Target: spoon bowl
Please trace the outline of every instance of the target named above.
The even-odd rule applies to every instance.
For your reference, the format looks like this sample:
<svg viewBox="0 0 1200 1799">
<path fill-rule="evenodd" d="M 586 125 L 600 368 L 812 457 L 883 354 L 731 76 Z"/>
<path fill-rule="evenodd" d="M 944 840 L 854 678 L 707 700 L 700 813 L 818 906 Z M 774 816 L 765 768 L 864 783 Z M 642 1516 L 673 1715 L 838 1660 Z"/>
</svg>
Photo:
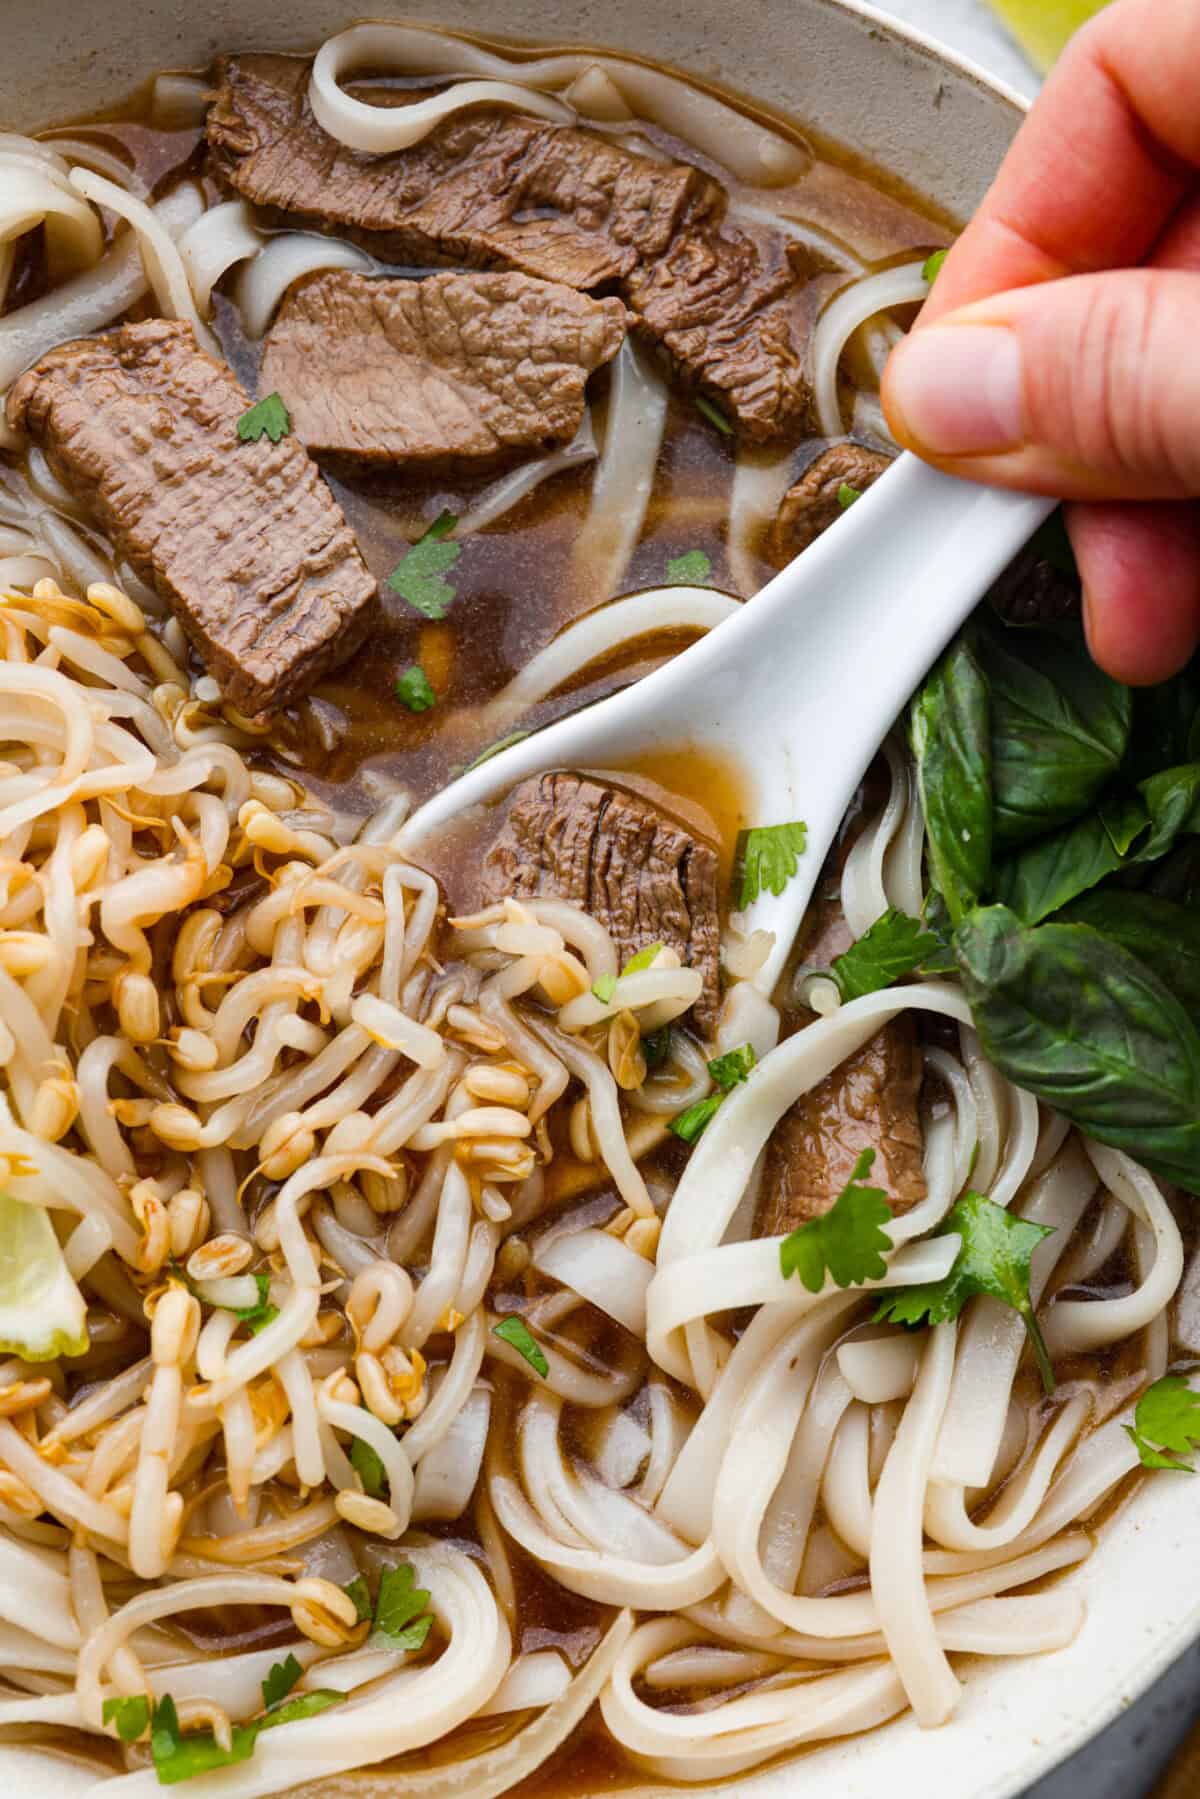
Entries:
<svg viewBox="0 0 1200 1799">
<path fill-rule="evenodd" d="M 433 796 L 409 820 L 401 841 L 412 851 L 468 810 L 496 802 L 527 777 L 557 769 L 628 767 L 642 755 L 689 750 L 731 762 L 743 774 L 752 826 L 804 821 L 807 841 L 797 872 L 779 894 L 764 891 L 737 919 L 742 930 L 771 932 L 774 942 L 754 981 L 764 995 L 774 989 L 845 810 L 876 751 L 916 686 L 988 588 L 1053 509 L 1054 502 L 954 480 L 906 453 L 828 530 L 729 619 L 641 681 L 502 750 Z"/>
</svg>

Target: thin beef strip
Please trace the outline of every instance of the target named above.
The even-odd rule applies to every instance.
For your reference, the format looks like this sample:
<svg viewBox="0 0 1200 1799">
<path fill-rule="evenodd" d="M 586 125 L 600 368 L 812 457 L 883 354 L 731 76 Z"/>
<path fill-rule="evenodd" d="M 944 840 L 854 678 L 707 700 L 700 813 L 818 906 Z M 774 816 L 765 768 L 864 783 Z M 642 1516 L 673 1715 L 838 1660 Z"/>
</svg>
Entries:
<svg viewBox="0 0 1200 1799">
<path fill-rule="evenodd" d="M 815 267 L 808 251 L 766 228 L 739 229 L 727 222 L 727 196 L 719 184 L 692 165 L 662 162 L 631 153 L 598 135 L 492 109 L 454 115 L 409 149 L 380 157 L 345 149 L 320 128 L 307 103 L 310 63 L 286 56 L 252 54 L 222 59 L 206 132 L 216 170 L 235 191 L 274 214 L 356 239 L 389 263 L 509 268 L 584 289 L 616 285 L 631 308 L 636 326 L 687 382 L 706 391 L 751 439 L 764 440 L 802 428 L 812 407 L 808 362 L 810 303 L 802 281 Z"/>
<path fill-rule="evenodd" d="M 572 773 L 550 773 L 523 783 L 513 796 L 506 821 L 484 863 L 485 888 L 492 896 L 553 897 L 569 901 L 600 920 L 611 933 L 623 962 L 643 947 L 661 941 L 704 975 L 704 988 L 694 1010 L 697 1027 L 707 1035 L 715 1028 L 720 999 L 718 968 L 719 945 L 718 858 L 713 848 L 637 795 Z"/>
<path fill-rule="evenodd" d="M 616 353 L 625 335 L 625 311 L 619 299 L 595 301 L 569 288 L 515 274 L 440 274 L 420 281 L 377 279 L 335 270 L 299 283 L 287 296 L 265 345 L 261 381 L 264 391 L 279 391 L 289 407 L 295 431 L 311 451 L 373 462 L 435 467 L 476 467 L 569 440 L 581 424 L 587 376 Z"/>
<path fill-rule="evenodd" d="M 799 554 L 840 517 L 844 509 L 839 496 L 844 485 L 864 493 L 891 464 L 888 456 L 851 441 L 832 445 L 819 454 L 785 496 L 771 531 L 771 553 L 781 566 Z"/>
<path fill-rule="evenodd" d="M 850 1178 L 857 1160 L 866 1147 L 877 1151 L 870 1182 L 884 1190 L 895 1213 L 902 1213 L 925 1197 L 923 1137 L 919 1106 L 924 1064 L 913 1016 L 904 1012 L 883 1026 L 868 1042 L 788 1110 L 774 1132 L 768 1149 L 758 1201 L 756 1235 L 782 1234 L 828 1211 Z M 801 954 L 804 963 L 825 968 L 854 941 L 840 903 L 840 867 L 831 875 L 828 863 L 806 922 Z M 857 833 L 845 837 L 834 855 L 840 863 Z"/>
<path fill-rule="evenodd" d="M 276 708 L 300 695 L 328 668 L 350 655 L 369 627 L 377 591 L 340 509 L 298 439 L 240 443 L 236 424 L 251 402 L 229 368 L 200 349 L 189 324 L 155 319 L 54 349 L 17 381 L 8 397 L 8 422 L 41 444 L 55 473 L 89 508 L 116 547 L 171 605 L 228 700 L 248 714 Z"/>
</svg>

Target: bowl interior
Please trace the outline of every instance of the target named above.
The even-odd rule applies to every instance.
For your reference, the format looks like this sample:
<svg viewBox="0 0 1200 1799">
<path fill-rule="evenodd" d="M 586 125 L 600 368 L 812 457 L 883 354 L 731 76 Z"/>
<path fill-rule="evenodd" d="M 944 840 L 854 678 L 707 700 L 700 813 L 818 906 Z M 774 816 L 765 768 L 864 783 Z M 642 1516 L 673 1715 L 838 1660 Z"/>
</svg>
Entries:
<svg viewBox="0 0 1200 1799">
<path fill-rule="evenodd" d="M 983 193 L 1019 121 L 1019 103 L 985 77 L 869 11 L 833 0 L 762 0 L 737 8 L 722 0 L 609 0 L 601 20 L 579 0 L 493 0 L 485 22 L 500 35 L 561 43 L 597 41 L 668 61 L 792 112 L 823 136 L 894 172 L 953 216 L 966 217 Z M 1073 1647 L 1051 1658 L 977 1665 L 966 1672 L 967 1692 L 956 1720 L 938 1733 L 921 1733 L 909 1719 L 774 1768 L 723 1784 L 728 1799 L 783 1799 L 802 1783 L 815 1799 L 868 1799 L 955 1790 L 964 1799 L 1009 1799 L 1113 1717 L 1200 1631 L 1200 1604 L 1182 1573 L 1200 1560 L 1200 1512 L 1187 1481 L 1160 1474 L 1105 1530 L 1093 1560 L 1070 1575 L 1088 1599 L 1088 1622 Z M 169 0 L 107 0 L 101 9 L 80 8 L 77 0 L 42 0 L 5 10 L 5 53 L 0 62 L 0 126 L 21 131 L 111 105 L 160 68 L 201 67 L 218 48 L 310 48 L 354 14 L 339 0 L 204 0 L 202 7 Z M 0 1774 L 23 1799 L 71 1799 L 95 1786 L 94 1775 L 14 1745 L 0 1746 Z M 474 30 L 482 21 L 473 0 L 416 1 L 405 15 Z"/>
</svg>

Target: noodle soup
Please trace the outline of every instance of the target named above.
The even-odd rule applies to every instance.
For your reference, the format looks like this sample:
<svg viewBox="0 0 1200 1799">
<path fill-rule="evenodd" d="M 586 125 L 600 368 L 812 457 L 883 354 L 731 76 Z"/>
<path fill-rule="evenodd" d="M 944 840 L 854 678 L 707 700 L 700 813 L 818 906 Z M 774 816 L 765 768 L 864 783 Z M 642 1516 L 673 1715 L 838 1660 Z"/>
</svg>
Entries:
<svg viewBox="0 0 1200 1799">
<path fill-rule="evenodd" d="M 805 853 L 803 822 L 757 819 L 745 771 L 680 752 L 625 768 L 551 771 L 415 859 L 402 840 L 411 807 L 489 749 L 636 679 L 728 615 L 881 476 L 895 451 L 877 400 L 881 366 L 934 280 L 948 226 L 901 188 L 712 90 L 607 51 L 517 56 L 413 26 L 344 32 L 309 59 L 263 53 L 160 79 L 128 106 L 2 145 L 1 779 L 0 1518 L 8 1615 L 0 1727 L 89 1759 L 114 1799 L 185 1780 L 204 1795 L 580 1794 L 627 1783 L 714 1781 L 911 1712 L 927 1727 L 954 1717 L 969 1657 L 1050 1655 L 1077 1635 L 1083 1604 L 1069 1576 L 1143 1468 L 1185 1458 L 1195 1421 L 1184 1376 L 1200 1327 L 1184 1266 L 1192 1145 L 1173 1115 L 1095 1099 L 1022 972 L 1071 1016 L 1074 955 L 1109 981 L 1087 1020 L 1099 1056 L 1135 983 L 1172 1055 L 1191 1053 L 1193 829 L 1176 801 L 1197 707 L 1188 682 L 1143 704 L 1088 671 L 1074 570 L 1052 535 L 1014 565 L 891 733 L 849 814 L 779 988 L 756 984 L 769 946 L 741 926 L 754 893 L 787 882 Z"/>
</svg>

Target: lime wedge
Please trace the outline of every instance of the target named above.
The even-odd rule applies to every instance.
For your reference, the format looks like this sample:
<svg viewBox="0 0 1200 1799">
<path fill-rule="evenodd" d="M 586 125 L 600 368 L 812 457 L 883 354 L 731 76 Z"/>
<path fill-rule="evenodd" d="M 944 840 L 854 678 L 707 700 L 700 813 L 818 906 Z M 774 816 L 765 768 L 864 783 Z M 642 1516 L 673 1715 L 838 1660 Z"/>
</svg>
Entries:
<svg viewBox="0 0 1200 1799">
<path fill-rule="evenodd" d="M 87 1351 L 86 1304 L 67 1266 L 47 1210 L 0 1192 L 0 1351 L 35 1363 Z"/>
<path fill-rule="evenodd" d="M 1037 66 L 1043 71 L 1047 71 L 1074 32 L 1101 9 L 1106 0 L 992 0 L 993 7 L 1009 27 Z"/>
</svg>

